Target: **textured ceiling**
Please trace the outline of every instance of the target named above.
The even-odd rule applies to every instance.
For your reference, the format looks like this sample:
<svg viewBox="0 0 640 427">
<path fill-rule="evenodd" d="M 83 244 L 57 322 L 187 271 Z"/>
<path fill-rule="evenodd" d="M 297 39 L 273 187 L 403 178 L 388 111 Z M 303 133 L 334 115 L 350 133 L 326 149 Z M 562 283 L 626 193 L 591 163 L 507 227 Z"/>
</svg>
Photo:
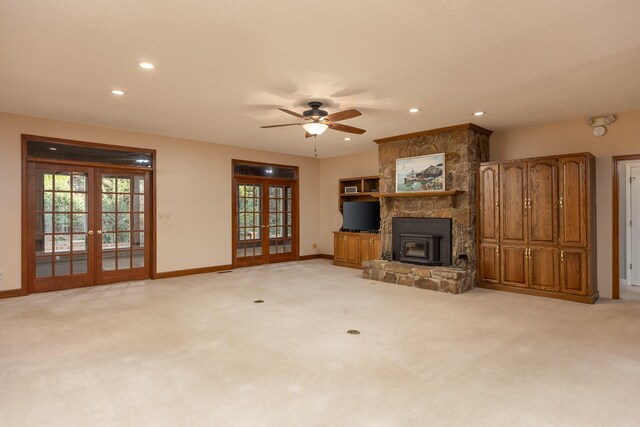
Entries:
<svg viewBox="0 0 640 427">
<path fill-rule="evenodd" d="M 344 133 L 328 131 L 317 139 L 320 158 L 371 149 L 373 139 L 472 121 L 491 130 L 496 130 L 640 109 L 640 2 L 636 0 L 542 0 L 536 1 L 490 0 L 349 0 L 299 1 L 215 0 L 161 1 L 153 0 L 62 0 L 58 1 L 0 0 L 0 111 L 302 155 L 313 155 L 313 144 L 299 127 L 259 129 L 263 125 L 295 122 L 294 118 L 277 110 L 278 106 L 301 111 L 308 100 L 327 100 L 329 112 L 357 107 L 364 115 L 342 123 L 367 129 L 365 134 L 343 142 Z M 149 72 L 136 66 L 139 61 L 153 62 L 157 68 Z M 116 97 L 108 92 L 115 87 L 128 91 L 125 97 Z M 489 112 L 483 119 L 470 116 L 477 109 Z M 409 107 L 420 107 L 420 114 L 407 113 Z"/>
</svg>

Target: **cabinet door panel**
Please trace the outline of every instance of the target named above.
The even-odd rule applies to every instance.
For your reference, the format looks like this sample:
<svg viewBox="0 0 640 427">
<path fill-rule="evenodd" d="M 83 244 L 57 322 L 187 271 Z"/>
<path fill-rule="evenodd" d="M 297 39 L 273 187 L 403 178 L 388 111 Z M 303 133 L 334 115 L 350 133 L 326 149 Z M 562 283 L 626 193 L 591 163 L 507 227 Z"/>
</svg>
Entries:
<svg viewBox="0 0 640 427">
<path fill-rule="evenodd" d="M 569 246 L 578 246 L 585 247 L 587 242 L 587 209 L 586 180 L 586 158 L 583 156 L 560 158 L 559 188 L 560 214 L 560 245 Z"/>
<path fill-rule="evenodd" d="M 479 226 L 480 234 L 481 241 L 493 241 L 497 242 L 499 239 L 499 226 L 500 222 L 499 203 L 499 194 L 498 165 L 480 166 L 479 179 L 480 190 L 479 197 L 479 205 L 480 222 Z"/>
<path fill-rule="evenodd" d="M 508 162 L 500 165 L 500 197 L 501 201 L 500 205 L 501 219 L 500 223 L 501 231 L 501 241 L 513 243 L 527 243 L 527 234 L 525 200 L 527 194 L 526 183 L 526 164 L 522 162 Z"/>
<path fill-rule="evenodd" d="M 529 227 L 529 242 L 533 244 L 557 244 L 557 238 L 557 161 L 552 159 L 546 159 L 537 161 L 529 162 L 528 167 L 528 180 L 527 184 L 529 205 L 528 209 Z"/>
<path fill-rule="evenodd" d="M 360 261 L 370 260 L 371 248 L 371 243 L 372 241 L 370 236 L 359 236 L 358 243 L 359 247 Z"/>
<path fill-rule="evenodd" d="M 526 247 L 522 246 L 505 246 L 503 245 L 500 250 L 501 254 L 501 271 L 503 284 L 512 286 L 523 287 L 528 287 L 528 260 L 526 256 Z"/>
<path fill-rule="evenodd" d="M 359 259 L 359 246 L 360 236 L 354 235 L 346 235 L 346 243 L 345 258 L 345 262 L 355 264 L 357 265 L 360 264 Z"/>
<path fill-rule="evenodd" d="M 532 288 L 544 290 L 555 291 L 559 290 L 559 272 L 558 249 L 554 247 L 535 247 L 530 249 L 529 263 L 530 267 L 530 284 Z"/>
<path fill-rule="evenodd" d="M 340 262 L 346 262 L 346 235 L 336 234 L 334 237 L 334 260 Z"/>
<path fill-rule="evenodd" d="M 480 253 L 479 268 L 479 281 L 486 283 L 500 283 L 500 263 L 499 246 L 496 244 L 481 244 L 479 252 Z"/>
<path fill-rule="evenodd" d="M 560 250 L 561 255 L 560 260 L 560 276 L 562 291 L 568 293 L 582 295 L 586 295 L 587 291 L 587 255 L 585 250 L 575 249 L 568 249 L 564 248 Z"/>
<path fill-rule="evenodd" d="M 381 250 L 380 239 L 379 235 L 378 235 L 371 237 L 372 241 L 372 244 L 370 248 L 370 259 L 372 260 L 379 259 L 381 256 Z"/>
</svg>

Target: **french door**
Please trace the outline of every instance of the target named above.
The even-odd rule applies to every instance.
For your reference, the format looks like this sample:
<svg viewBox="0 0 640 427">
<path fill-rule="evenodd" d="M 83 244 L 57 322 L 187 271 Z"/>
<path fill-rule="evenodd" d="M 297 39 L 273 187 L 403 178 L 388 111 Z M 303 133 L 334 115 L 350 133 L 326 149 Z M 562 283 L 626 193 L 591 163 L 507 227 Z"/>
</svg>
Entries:
<svg viewBox="0 0 640 427">
<path fill-rule="evenodd" d="M 48 291 L 147 278 L 150 274 L 149 230 L 150 192 L 150 172 L 31 162 L 28 165 L 27 207 L 27 287 L 29 292 Z"/>
<path fill-rule="evenodd" d="M 295 181 L 283 179 L 235 178 L 234 183 L 233 241 L 234 253 L 234 265 L 239 267 L 273 262 L 290 261 L 297 259 L 297 227 L 296 188 Z"/>
</svg>

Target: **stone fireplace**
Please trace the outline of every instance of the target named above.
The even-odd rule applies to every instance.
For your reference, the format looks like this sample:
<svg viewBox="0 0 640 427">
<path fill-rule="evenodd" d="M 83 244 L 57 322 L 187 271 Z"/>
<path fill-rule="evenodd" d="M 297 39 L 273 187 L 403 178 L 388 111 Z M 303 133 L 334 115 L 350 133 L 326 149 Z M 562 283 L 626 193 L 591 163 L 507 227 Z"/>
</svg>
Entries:
<svg viewBox="0 0 640 427">
<path fill-rule="evenodd" d="M 476 286 L 476 174 L 480 162 L 489 161 L 489 136 L 493 132 L 472 124 L 454 126 L 376 140 L 379 152 L 381 223 L 380 228 L 382 252 L 382 259 L 364 262 L 364 278 L 455 293 L 461 293 Z M 395 193 L 396 159 L 427 155 L 445 152 L 445 191 L 429 193 Z M 449 226 L 433 231 L 405 231 L 394 235 L 393 228 L 411 218 L 415 218 L 419 224 L 428 219 L 440 219 Z M 404 242 L 400 234 L 405 234 Z"/>
</svg>

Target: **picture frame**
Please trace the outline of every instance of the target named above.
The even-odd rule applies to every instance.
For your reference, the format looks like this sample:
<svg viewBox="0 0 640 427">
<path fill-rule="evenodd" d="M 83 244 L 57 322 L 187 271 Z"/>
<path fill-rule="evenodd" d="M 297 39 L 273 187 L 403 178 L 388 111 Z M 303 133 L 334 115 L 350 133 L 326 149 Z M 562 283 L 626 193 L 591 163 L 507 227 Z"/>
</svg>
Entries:
<svg viewBox="0 0 640 427">
<path fill-rule="evenodd" d="M 396 193 L 415 192 L 432 192 L 445 191 L 446 187 L 445 178 L 445 153 L 437 153 L 437 154 L 409 157 L 396 159 Z"/>
</svg>

